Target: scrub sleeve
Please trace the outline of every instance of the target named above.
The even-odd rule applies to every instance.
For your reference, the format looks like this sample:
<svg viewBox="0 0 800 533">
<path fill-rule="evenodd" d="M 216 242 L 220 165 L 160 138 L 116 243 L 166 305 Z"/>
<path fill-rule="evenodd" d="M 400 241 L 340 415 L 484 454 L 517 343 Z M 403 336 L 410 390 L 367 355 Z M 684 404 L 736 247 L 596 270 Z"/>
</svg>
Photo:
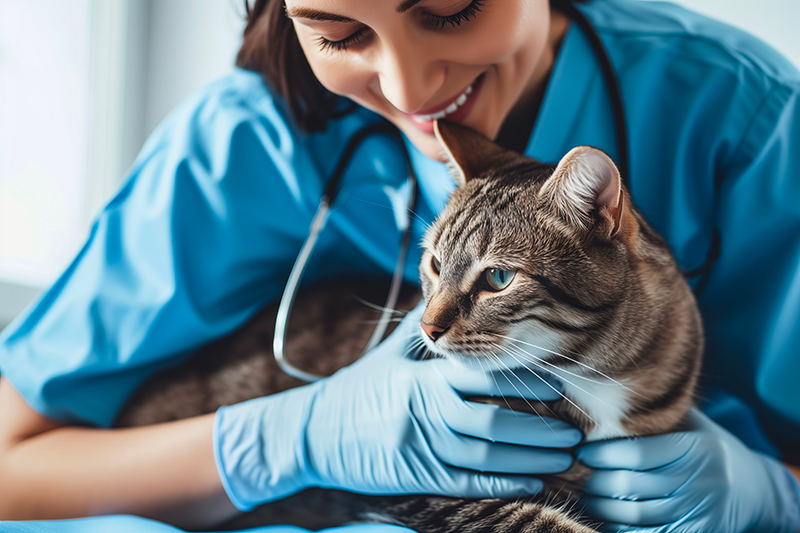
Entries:
<svg viewBox="0 0 800 533">
<path fill-rule="evenodd" d="M 304 135 L 293 129 L 280 102 L 273 98 L 257 74 L 238 69 L 174 111 L 147 142 L 120 191 L 100 213 L 82 250 L 52 287 L 0 336 L 0 370 L 34 409 L 50 417 L 72 423 L 109 427 L 122 404 L 139 383 L 162 367 L 179 362 L 193 349 L 237 328 L 280 293 L 308 229 L 326 181 L 347 139 L 367 124 L 380 119 L 363 110 L 337 122 L 321 135 Z M 384 275 L 394 269 L 399 241 L 394 212 L 386 207 L 386 188 L 406 210 L 406 167 L 396 141 L 378 137 L 364 142 L 345 175 L 347 201 L 332 215 L 306 279 L 340 275 Z M 406 263 L 405 278 L 416 282 L 419 251 L 415 246 Z M 413 242 L 419 241 L 426 220 L 414 220 Z M 420 217 L 431 212 L 421 201 Z"/>
</svg>

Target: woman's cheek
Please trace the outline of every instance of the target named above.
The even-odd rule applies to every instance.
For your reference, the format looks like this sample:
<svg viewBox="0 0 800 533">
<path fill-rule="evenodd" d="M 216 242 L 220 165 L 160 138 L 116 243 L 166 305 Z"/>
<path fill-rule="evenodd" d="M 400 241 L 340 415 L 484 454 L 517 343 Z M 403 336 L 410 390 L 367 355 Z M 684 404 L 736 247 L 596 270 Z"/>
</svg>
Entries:
<svg viewBox="0 0 800 533">
<path fill-rule="evenodd" d="M 308 61 L 316 77 L 325 88 L 334 93 L 348 97 L 360 94 L 366 85 L 367 76 L 354 67 L 350 61 L 344 61 L 333 59 L 316 58 Z"/>
<path fill-rule="evenodd" d="M 349 96 L 360 92 L 365 84 L 365 77 L 362 72 L 354 62 L 351 53 L 343 54 L 333 50 L 322 50 L 318 44 L 319 36 L 309 29 L 295 22 L 295 30 L 301 47 L 308 63 L 318 81 L 328 90 L 339 95 Z"/>
</svg>

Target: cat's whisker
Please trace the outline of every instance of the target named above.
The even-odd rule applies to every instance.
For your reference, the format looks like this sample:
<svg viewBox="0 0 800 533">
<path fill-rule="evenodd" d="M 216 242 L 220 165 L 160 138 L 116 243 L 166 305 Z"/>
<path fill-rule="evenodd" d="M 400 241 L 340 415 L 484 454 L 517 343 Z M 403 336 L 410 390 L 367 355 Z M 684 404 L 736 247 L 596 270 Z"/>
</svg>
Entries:
<svg viewBox="0 0 800 533">
<path fill-rule="evenodd" d="M 495 384 L 495 386 L 504 402 L 506 404 L 507 408 L 513 412 L 515 412 L 513 408 L 511 406 L 503 393 L 501 388 L 495 376 L 495 372 L 489 372 Z M 495 355 L 493 354 L 488 354 L 491 355 Z"/>
<path fill-rule="evenodd" d="M 484 368 L 482 360 L 482 357 L 477 357 L 476 359 L 479 364 L 482 373 L 487 384 L 488 385 L 489 384 L 488 377 L 489 370 Z M 485 351 L 481 354 L 484 355 L 488 355 Z M 487 365 L 488 367 L 488 362 Z"/>
<path fill-rule="evenodd" d="M 534 358 L 540 363 L 557 370 L 566 374 L 582 380 L 597 384 L 603 384 L 599 381 L 586 376 L 581 375 L 563 368 L 533 354 L 516 345 L 512 345 L 514 349 L 518 351 L 518 355 L 524 354 Z"/>
<path fill-rule="evenodd" d="M 544 405 L 553 416 L 556 417 L 556 415 L 548 405 L 540 399 L 536 393 L 506 364 L 497 354 L 490 354 L 495 358 L 498 363 L 502 365 L 519 381 L 520 381 L 536 400 Z M 544 418 L 534 408 L 522 394 L 518 388 L 511 383 L 512 387 L 514 387 L 517 392 L 530 409 L 543 419 L 548 428 L 552 429 Z M 539 379 L 543 379 L 530 369 L 527 369 L 536 375 Z M 505 377 L 505 373 L 499 367 L 498 369 Z"/>
<path fill-rule="evenodd" d="M 381 207 L 392 211 L 395 210 L 391 207 L 377 202 L 373 202 L 364 198 L 359 197 L 351 194 L 350 198 L 367 204 L 379 207 Z M 409 207 L 405 210 L 412 216 L 421 223 L 423 227 L 426 231 L 430 229 L 431 223 L 426 221 L 412 209 Z"/>
<path fill-rule="evenodd" d="M 394 313 L 399 314 L 406 315 L 409 311 L 394 309 L 379 305 L 368 301 L 360 297 L 354 295 L 353 298 L 360 303 L 368 307 L 377 311 Z"/>
<path fill-rule="evenodd" d="M 612 380 L 609 376 L 589 365 L 563 354 L 543 347 L 508 336 L 495 333 L 492 333 L 492 335 L 538 349 L 547 353 L 558 356 L 586 369 L 596 373 L 607 379 Z"/>
<path fill-rule="evenodd" d="M 531 390 L 529 386 L 498 356 L 496 354 L 492 354 L 500 364 L 504 366 L 511 374 L 513 376 L 524 385 L 527 390 L 534 396 L 537 401 L 543 404 L 554 417 L 557 416 L 548 405 L 541 400 L 535 392 Z M 555 432 L 544 417 L 533 407 L 525 396 L 523 396 L 521 391 L 506 377 L 509 382 L 515 389 L 520 396 L 520 397 L 528 406 L 532 412 L 537 414 L 539 417 L 551 431 Z M 542 378 L 526 367 L 526 369 L 530 371 L 541 379 Z M 505 374 L 500 368 L 500 372 L 505 376 Z"/>
<path fill-rule="evenodd" d="M 601 371 L 594 368 L 582 362 L 569 357 L 565 355 L 540 346 L 507 336 L 493 333 L 493 335 L 521 344 L 535 348 L 550 354 L 558 356 L 567 360 L 577 365 L 593 372 L 636 395 L 644 397 L 641 394 L 609 376 Z M 570 375 L 591 381 L 588 377 L 575 374 L 570 374 Z M 565 372 L 568 372 L 565 369 L 552 365 Z M 526 352 L 529 355 L 533 356 L 533 354 Z"/>
<path fill-rule="evenodd" d="M 596 425 L 599 424 L 584 410 L 569 398 L 530 368 L 522 362 L 518 361 L 528 370 L 534 375 L 538 378 L 561 397 L 574 407 Z M 506 353 L 510 356 L 516 360 L 516 358 L 502 346 L 495 344 L 497 348 Z"/>
<path fill-rule="evenodd" d="M 392 318 L 384 321 L 379 319 L 375 320 L 360 320 L 356 322 L 364 325 L 374 325 L 385 322 L 390 323 L 398 323 L 403 320 L 402 316 L 397 318 Z"/>
<path fill-rule="evenodd" d="M 406 349 L 403 355 L 409 357 L 419 353 L 422 353 L 421 358 L 423 361 L 426 357 L 428 351 L 423 340 L 417 335 L 410 335 L 406 338 L 411 339 L 411 341 L 406 347 Z"/>
<path fill-rule="evenodd" d="M 595 384 L 608 385 L 608 384 L 569 371 L 531 353 L 518 346 L 515 345 L 507 347 L 516 350 L 517 355 L 547 371 L 541 364 L 559 371 L 558 376 L 566 382 L 596 399 L 602 402 L 599 398 L 589 393 L 575 383 L 564 376 L 566 374 Z M 615 384 L 625 388 L 631 392 L 639 394 L 615 380 L 608 378 Z M 534 359 L 527 359 L 529 357 Z"/>
<path fill-rule="evenodd" d="M 593 398 L 599 402 L 613 409 L 614 408 L 611 404 L 589 392 L 563 376 L 558 377 L 568 384 L 587 395 Z M 519 353 L 520 349 L 514 346 L 518 356 L 523 358 L 524 360 L 533 364 L 545 371 L 549 371 L 547 369 L 538 364 L 536 360 L 546 364 L 547 362 L 531 354 L 526 353 L 537 360 L 527 359 L 523 354 Z M 530 370 L 524 362 L 519 360 L 511 352 L 506 349 L 506 353 L 527 369 Z M 567 398 L 562 393 L 562 397 Z"/>
<path fill-rule="evenodd" d="M 561 375 L 559 375 L 559 378 L 576 389 L 579 390 L 588 396 L 609 407 L 613 409 L 616 407 L 599 397 L 593 394 Z M 536 360 L 549 364 L 545 361 L 517 347 L 514 347 L 517 351 L 518 356 L 546 371 L 548 370 L 540 366 Z M 514 355 L 509 352 L 505 352 L 510 356 L 516 360 L 525 367 L 523 362 L 519 361 Z M 527 359 L 523 353 L 518 353 L 521 351 L 535 359 L 535 360 Z M 623 413 L 621 416 L 628 419 L 628 415 Z"/>
</svg>

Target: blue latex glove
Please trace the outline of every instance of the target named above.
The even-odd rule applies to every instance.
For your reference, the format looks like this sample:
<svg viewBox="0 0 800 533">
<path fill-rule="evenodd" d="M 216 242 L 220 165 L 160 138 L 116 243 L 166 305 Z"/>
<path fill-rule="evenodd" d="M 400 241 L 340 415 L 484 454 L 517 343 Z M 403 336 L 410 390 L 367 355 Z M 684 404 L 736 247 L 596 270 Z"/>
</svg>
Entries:
<svg viewBox="0 0 800 533">
<path fill-rule="evenodd" d="M 740 533 L 744 532 L 795 533 L 800 527 L 800 486 L 792 474 L 779 462 L 768 456 L 747 448 L 741 441 L 699 411 L 692 409 L 685 431 L 658 436 L 599 442 L 586 445 L 578 451 L 578 460 L 597 470 L 587 484 L 586 513 L 607 523 L 605 529 L 613 531 L 639 531 L 657 533 Z"/>
<path fill-rule="evenodd" d="M 528 373 L 513 385 L 504 378 L 488 376 L 444 360 L 414 361 L 403 356 L 418 333 L 422 307 L 409 314 L 389 338 L 354 364 L 321 381 L 286 392 L 219 409 L 214 420 L 214 450 L 218 471 L 232 504 L 243 511 L 314 485 L 370 494 L 434 494 L 468 497 L 511 497 L 540 492 L 543 483 L 533 477 L 506 474 L 535 474 L 559 472 L 570 468 L 573 458 L 569 452 L 543 448 L 573 447 L 583 438 L 578 430 L 562 422 L 516 412 L 496 406 L 464 401 L 461 395 L 498 395 L 497 382 L 506 396 L 519 396 L 523 390 L 527 397 L 553 401 L 558 395 L 550 386 Z"/>
<path fill-rule="evenodd" d="M 4 533 L 106 533 L 110 532 L 119 533 L 186 533 L 185 530 L 160 522 L 135 516 L 123 515 L 108 515 L 102 516 L 62 520 L 20 521 L 0 521 L 0 530 Z M 409 529 L 387 524 L 361 524 L 321 530 L 316 533 L 416 533 Z M 276 526 L 264 526 L 245 530 L 227 531 L 227 533 L 314 533 L 306 529 L 294 526 L 280 525 Z"/>
</svg>

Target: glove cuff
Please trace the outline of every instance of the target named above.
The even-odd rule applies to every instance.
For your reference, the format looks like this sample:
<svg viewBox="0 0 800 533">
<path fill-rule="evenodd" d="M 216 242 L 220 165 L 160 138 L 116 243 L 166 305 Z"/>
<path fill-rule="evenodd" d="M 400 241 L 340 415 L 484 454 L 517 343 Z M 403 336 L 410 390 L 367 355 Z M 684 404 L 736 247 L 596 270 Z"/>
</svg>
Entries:
<svg viewBox="0 0 800 533">
<path fill-rule="evenodd" d="M 305 430 L 316 389 L 312 386 L 303 387 L 221 408 L 215 414 L 213 429 L 213 452 L 218 473 L 226 493 L 232 503 L 241 511 L 249 511 L 266 502 L 282 498 L 310 486 L 313 476 L 308 470 L 305 447 Z"/>
<path fill-rule="evenodd" d="M 764 454 L 760 454 L 766 464 L 766 468 L 773 482 L 776 499 L 775 504 L 778 508 L 776 515 L 771 516 L 770 523 L 766 529 L 762 528 L 754 531 L 768 531 L 772 533 L 800 533 L 800 484 L 794 474 L 790 471 L 779 461 Z"/>
</svg>

